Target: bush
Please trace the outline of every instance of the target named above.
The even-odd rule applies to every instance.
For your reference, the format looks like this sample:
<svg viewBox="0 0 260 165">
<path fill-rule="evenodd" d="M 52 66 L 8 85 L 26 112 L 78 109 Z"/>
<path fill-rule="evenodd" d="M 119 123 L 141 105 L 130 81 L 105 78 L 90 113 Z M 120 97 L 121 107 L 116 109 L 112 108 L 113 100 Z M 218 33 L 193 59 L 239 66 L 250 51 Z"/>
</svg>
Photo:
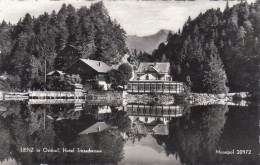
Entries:
<svg viewBox="0 0 260 165">
<path fill-rule="evenodd" d="M 21 89 L 21 81 L 19 77 L 20 76 L 14 76 L 10 75 L 4 74 L 0 77 L 0 90 L 5 91 L 13 91 L 11 90 L 20 91 Z"/>
<path fill-rule="evenodd" d="M 81 83 L 81 79 L 79 75 L 71 75 L 65 74 L 67 75 L 63 75 L 51 77 L 50 76 L 47 80 L 47 90 L 51 90 L 58 91 L 60 90 L 65 91 L 72 90 L 72 85 L 75 84 L 79 84 Z"/>
<path fill-rule="evenodd" d="M 105 79 L 107 83 L 111 83 L 113 85 L 111 86 L 126 85 L 128 81 L 129 81 L 132 76 L 132 67 L 128 64 L 126 63 L 124 63 L 120 65 L 117 70 L 113 69 L 108 72 L 105 76 Z"/>
</svg>

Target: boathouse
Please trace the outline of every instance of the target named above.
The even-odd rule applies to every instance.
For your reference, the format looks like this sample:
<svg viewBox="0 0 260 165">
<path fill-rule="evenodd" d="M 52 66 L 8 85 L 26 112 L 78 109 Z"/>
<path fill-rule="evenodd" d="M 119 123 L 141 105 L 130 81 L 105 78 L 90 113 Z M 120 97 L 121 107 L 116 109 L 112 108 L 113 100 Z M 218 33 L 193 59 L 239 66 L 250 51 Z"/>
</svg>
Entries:
<svg viewBox="0 0 260 165">
<path fill-rule="evenodd" d="M 141 62 L 136 72 L 135 71 L 136 77 L 134 80 L 128 82 L 128 84 L 127 89 L 128 93 L 164 93 L 175 94 L 180 93 L 184 91 L 183 83 L 182 82 L 172 81 L 172 77 L 170 74 L 170 63 L 168 62 L 153 62 L 155 63 L 147 62 Z"/>
</svg>

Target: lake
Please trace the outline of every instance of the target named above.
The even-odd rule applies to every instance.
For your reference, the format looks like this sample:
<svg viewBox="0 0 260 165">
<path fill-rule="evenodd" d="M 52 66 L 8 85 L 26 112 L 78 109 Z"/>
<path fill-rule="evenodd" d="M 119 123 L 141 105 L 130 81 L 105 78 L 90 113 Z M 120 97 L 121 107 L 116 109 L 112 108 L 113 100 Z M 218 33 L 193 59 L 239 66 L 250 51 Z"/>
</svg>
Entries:
<svg viewBox="0 0 260 165">
<path fill-rule="evenodd" d="M 259 107 L 251 104 L 244 106 L 211 105 L 207 106 L 175 105 L 157 105 L 133 104 L 123 105 L 103 103 L 105 104 L 92 105 L 89 103 L 82 102 L 63 104 L 43 104 L 31 103 L 27 101 L 20 102 L 12 101 L 0 102 L 0 127 L 1 131 L 0 142 L 0 154 L 1 164 L 19 164 L 23 165 L 32 164 L 145 164 L 234 164 L 259 164 Z"/>
</svg>

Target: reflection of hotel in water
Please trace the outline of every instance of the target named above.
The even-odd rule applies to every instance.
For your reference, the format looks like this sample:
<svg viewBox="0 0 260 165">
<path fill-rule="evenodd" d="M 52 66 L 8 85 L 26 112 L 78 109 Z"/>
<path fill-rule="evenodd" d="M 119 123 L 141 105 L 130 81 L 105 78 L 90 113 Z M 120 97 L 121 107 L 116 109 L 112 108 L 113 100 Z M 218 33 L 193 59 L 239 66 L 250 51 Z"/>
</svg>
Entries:
<svg viewBox="0 0 260 165">
<path fill-rule="evenodd" d="M 156 106 L 141 104 L 128 104 L 127 107 L 127 113 L 131 119 L 133 121 L 137 116 L 138 118 L 138 119 L 144 123 L 150 123 L 154 121 L 160 121 L 166 124 L 170 121 L 171 118 L 180 117 L 184 115 L 184 109 L 182 106 L 176 105 L 154 105 Z"/>
</svg>

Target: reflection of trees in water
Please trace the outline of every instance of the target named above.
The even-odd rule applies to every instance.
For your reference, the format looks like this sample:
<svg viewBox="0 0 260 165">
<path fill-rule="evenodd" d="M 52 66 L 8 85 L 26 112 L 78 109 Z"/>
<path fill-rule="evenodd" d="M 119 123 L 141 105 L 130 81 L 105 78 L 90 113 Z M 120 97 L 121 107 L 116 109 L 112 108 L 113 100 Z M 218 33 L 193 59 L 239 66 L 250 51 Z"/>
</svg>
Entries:
<svg viewBox="0 0 260 165">
<path fill-rule="evenodd" d="M 8 124 L 5 119 L 4 120 L 1 116 L 0 118 L 0 160 L 1 162 L 5 160 L 7 158 L 11 157 L 12 154 L 10 152 L 10 146 L 11 148 L 10 144 L 12 144 L 14 142 L 9 131 Z"/>
<path fill-rule="evenodd" d="M 44 106 L 46 108 L 47 112 L 47 114 L 55 118 L 55 119 L 60 118 L 74 120 L 80 119 L 79 118 L 81 115 L 81 111 L 75 111 L 74 108 L 74 104 L 54 104 L 52 105 L 41 105 L 39 106 Z"/>
<path fill-rule="evenodd" d="M 110 106 L 111 109 L 111 113 L 106 113 L 104 116 L 103 120 L 108 124 L 112 126 L 116 126 L 122 132 L 128 132 L 131 128 L 131 121 L 128 116 L 126 111 L 118 110 L 118 107 Z M 85 104 L 84 109 L 87 113 L 89 113 L 93 115 L 98 115 L 99 108 L 102 106 L 92 105 L 86 105 Z"/>
<path fill-rule="evenodd" d="M 35 110 L 31 110 L 30 112 L 29 133 L 31 136 L 35 131 L 39 130 L 44 127 L 44 119 L 43 121 L 44 115 L 44 109 L 41 107 L 37 108 Z"/>
<path fill-rule="evenodd" d="M 78 162 L 90 164 L 89 163 L 101 164 L 106 163 L 114 164 L 122 160 L 123 158 L 123 147 L 125 142 L 123 138 L 121 137 L 120 132 L 116 129 L 110 129 L 112 130 L 108 130 L 98 133 L 91 134 L 85 135 L 80 135 L 75 141 L 70 144 L 69 143 L 69 147 L 79 148 L 89 150 L 87 149 L 98 150 L 102 150 L 102 153 L 90 154 L 92 153 L 74 153 L 69 155 L 66 160 L 69 163 L 73 163 Z"/>
<path fill-rule="evenodd" d="M 116 163 L 123 159 L 123 152 L 124 141 L 120 133 L 130 129 L 130 121 L 124 111 L 118 111 L 111 106 L 112 113 L 106 116 L 104 120 L 113 126 L 117 126 L 119 129 L 112 128 L 102 132 L 86 135 L 79 136 L 78 133 L 89 127 L 97 121 L 93 116 L 85 114 L 83 110 L 77 119 L 70 118 L 70 107 L 61 112 L 59 106 L 44 106 L 40 105 L 34 106 L 30 106 L 20 103 L 7 103 L 0 105 L 8 109 L 0 115 L 0 128 L 1 132 L 0 141 L 0 161 L 8 157 L 12 157 L 23 164 L 42 163 L 62 163 L 66 162 L 75 163 Z M 230 107 L 231 111 L 227 106 L 221 105 L 216 106 L 200 107 L 193 107 L 191 112 L 180 118 L 173 118 L 169 125 L 169 136 L 154 135 L 159 145 L 164 145 L 167 155 L 173 154 L 180 158 L 181 162 L 189 164 L 206 163 L 236 162 L 240 163 L 247 162 L 255 163 L 258 158 L 258 109 L 254 107 L 245 108 L 235 107 Z M 62 153 L 58 154 L 50 153 L 41 154 L 33 153 L 21 153 L 19 148 L 27 146 L 41 148 L 45 147 L 49 148 L 68 147 L 66 148 L 78 147 L 84 149 L 99 149 L 103 151 L 103 154 Z M 252 149 L 252 155 L 248 156 L 243 156 L 239 155 L 227 157 L 215 154 L 215 149 Z M 43 126 L 44 109 L 46 113 L 56 119 L 59 115 L 67 116 L 67 120 L 57 121 L 46 118 L 45 130 Z M 143 135 L 135 135 L 132 137 L 130 131 L 129 138 L 136 139 L 141 139 Z M 226 115 L 228 111 L 228 120 L 226 120 Z M 69 136 L 69 140 L 65 139 Z"/>
<path fill-rule="evenodd" d="M 211 151 L 215 150 L 217 146 L 218 142 L 223 131 L 224 126 L 226 122 L 226 115 L 229 110 L 228 106 L 226 105 L 214 105 L 216 106 L 211 106 L 207 107 L 207 112 L 203 114 L 202 118 L 203 120 L 203 126 L 205 129 L 205 133 L 206 135 L 204 137 L 208 144 L 207 149 Z"/>
<path fill-rule="evenodd" d="M 224 163 L 247 164 L 259 164 L 258 131 L 258 107 L 228 107 L 224 105 L 214 105 L 206 107 L 193 107 L 189 117 L 186 116 L 182 118 L 172 120 L 169 125 L 170 135 L 168 136 L 155 136 L 159 145 L 165 144 L 166 155 L 172 154 L 180 158 L 181 163 L 190 164 L 201 164 L 203 163 L 208 164 L 213 163 L 220 164 Z M 248 149 L 252 151 L 252 155 L 240 155 L 236 154 L 227 156 L 228 155 L 222 155 L 216 154 L 216 150 L 224 151 L 242 149 Z"/>
<path fill-rule="evenodd" d="M 123 132 L 127 132 L 130 131 L 131 127 L 131 121 L 128 116 L 127 113 L 128 112 L 123 111 L 119 111 L 114 108 L 116 107 L 111 107 L 112 111 L 107 117 L 105 120 L 107 123 L 113 126 L 117 126 L 119 130 Z"/>
<path fill-rule="evenodd" d="M 24 128 L 19 124 L 23 123 L 21 121 L 21 116 L 22 114 L 20 110 L 24 105 L 20 102 L 11 101 L 9 102 L 0 102 L 0 108 L 5 111 L 3 111 L 0 115 L 0 160 L 2 161 L 6 159 L 7 158 L 12 158 L 15 153 L 13 151 L 16 141 L 17 138 L 14 136 L 18 135 L 22 137 L 23 137 L 24 133 Z M 15 128 L 16 132 L 11 129 Z M 14 127 L 17 126 L 17 128 Z M 20 133 L 21 135 L 18 134 Z"/>
<path fill-rule="evenodd" d="M 214 162 L 216 154 L 215 153 L 215 149 L 216 149 L 226 121 L 225 115 L 228 111 L 228 107 L 223 105 L 218 105 L 214 106 L 208 106 L 205 111 L 205 107 L 194 107 L 191 113 L 189 117 L 185 117 L 172 120 L 169 127 L 170 135 L 168 136 L 155 136 L 159 145 L 165 143 L 165 148 L 167 155 L 173 154 L 177 157 L 180 157 L 181 162 L 194 164 L 202 162 Z"/>
<path fill-rule="evenodd" d="M 54 154 L 22 153 L 21 150 L 22 147 L 32 147 L 41 149 L 45 147 L 50 148 L 56 148 L 61 145 L 62 145 L 62 141 L 56 138 L 56 133 L 54 129 L 54 124 L 52 120 L 48 119 L 45 120 L 45 129 L 44 126 L 44 122 L 43 118 L 44 114 L 44 107 L 39 106 L 36 108 L 29 108 L 26 106 L 22 106 L 19 115 L 10 115 L 11 121 L 8 121 L 9 125 L 10 131 L 14 140 L 10 145 L 12 146 L 11 151 L 14 157 L 18 161 L 20 161 L 25 164 L 31 164 L 35 162 L 40 162 L 45 160 L 49 154 L 49 159 L 54 160 L 60 156 Z"/>
<path fill-rule="evenodd" d="M 5 118 L 8 116 L 12 115 L 10 114 L 16 114 L 17 116 L 20 112 L 21 106 L 22 106 L 22 102 L 12 101 L 7 101 L 9 102 L 4 101 L 2 102 L 0 102 L 0 109 L 4 110 L 4 111 L 0 113 L 1 116 Z"/>
<path fill-rule="evenodd" d="M 23 164 L 44 163 L 62 163 L 66 162 L 77 163 L 103 163 L 107 162 L 116 163 L 123 159 L 123 152 L 124 140 L 120 134 L 120 131 L 128 130 L 128 121 L 126 118 L 125 112 L 114 111 L 107 119 L 108 122 L 113 125 L 118 127 L 120 129 L 110 129 L 103 132 L 87 135 L 83 135 L 79 136 L 78 133 L 94 123 L 95 123 L 95 119 L 86 117 L 82 119 L 82 112 L 78 118 L 73 118 L 73 113 L 70 113 L 69 106 L 61 113 L 59 106 L 47 105 L 48 106 L 38 105 L 28 106 L 24 104 L 7 104 L 7 110 L 0 118 L 1 139 L 0 146 L 0 161 L 10 157 Z M 68 148 L 78 147 L 84 149 L 99 149 L 104 152 L 101 154 L 88 154 L 76 153 L 72 154 L 66 153 L 20 153 L 20 147 L 32 147 L 42 149 L 45 147 L 51 149 L 67 147 Z M 61 116 L 61 115 L 70 120 L 55 121 L 55 119 Z M 44 110 L 46 110 L 46 114 L 53 117 L 54 119 L 46 118 L 44 123 Z M 86 122 L 81 122 L 90 119 L 90 123 L 85 125 Z M 68 142 L 64 136 L 71 136 Z"/>
<path fill-rule="evenodd" d="M 237 164 L 259 164 L 259 116 L 258 118 L 259 112 L 259 107 L 250 105 L 249 107 L 230 107 L 230 110 L 228 115 L 228 119 L 225 125 L 225 128 L 221 137 L 220 144 L 220 148 L 222 149 L 226 149 L 245 150 L 250 150 L 252 151 L 250 155 L 237 155 L 237 154 L 233 157 L 221 157 L 222 161 L 225 162 L 233 162 Z"/>
<path fill-rule="evenodd" d="M 130 132 L 128 134 L 129 139 L 132 141 L 133 145 L 137 139 L 138 141 L 139 143 L 143 137 L 144 138 L 148 135 L 146 134 L 141 134 Z"/>
</svg>

